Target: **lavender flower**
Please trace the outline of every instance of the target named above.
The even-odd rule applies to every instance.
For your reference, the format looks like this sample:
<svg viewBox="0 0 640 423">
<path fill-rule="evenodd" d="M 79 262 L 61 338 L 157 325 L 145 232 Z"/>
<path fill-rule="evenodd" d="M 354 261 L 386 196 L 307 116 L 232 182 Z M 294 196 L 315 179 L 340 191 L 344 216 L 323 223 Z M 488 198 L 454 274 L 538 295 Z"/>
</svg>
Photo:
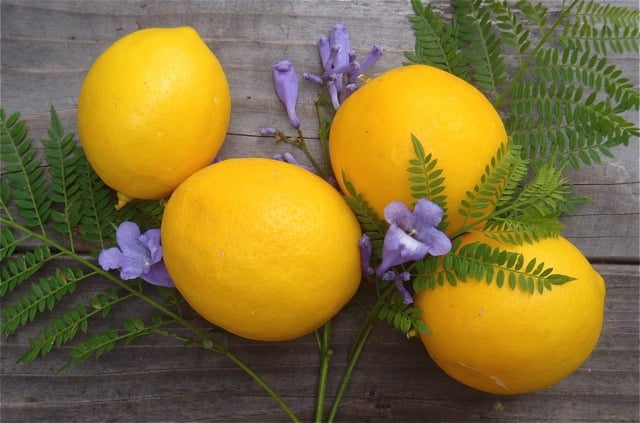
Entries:
<svg viewBox="0 0 640 423">
<path fill-rule="evenodd" d="M 318 42 L 318 49 L 324 73 L 320 76 L 309 73 L 303 73 L 304 79 L 326 86 L 333 105 L 337 109 L 340 105 L 340 96 L 344 100 L 357 88 L 355 84 L 359 75 L 376 62 L 385 50 L 380 46 L 375 44 L 360 66 L 357 60 L 355 52 L 351 50 L 349 33 L 344 25 L 336 24 L 330 28 L 328 36 L 321 36 Z"/>
<path fill-rule="evenodd" d="M 138 225 L 133 222 L 125 221 L 120 224 L 116 232 L 116 239 L 119 247 L 113 247 L 101 251 L 98 260 L 101 267 L 105 270 L 120 269 L 120 276 L 124 281 L 140 277 L 151 284 L 167 287 L 174 287 L 162 258 L 162 248 L 160 244 L 160 229 L 151 229 L 141 234 Z"/>
<path fill-rule="evenodd" d="M 372 245 L 369 235 L 363 234 L 359 240 L 358 245 L 360 252 L 362 273 L 368 276 L 372 275 L 374 272 L 373 268 L 370 265 L 370 261 L 372 253 Z"/>
<path fill-rule="evenodd" d="M 296 72 L 293 63 L 288 60 L 283 60 L 273 65 L 273 75 L 276 94 L 285 106 L 291 124 L 295 129 L 299 129 L 300 123 L 296 113 L 295 108 L 298 95 L 298 82 Z"/>
<path fill-rule="evenodd" d="M 409 272 L 402 272 L 398 274 L 394 271 L 387 271 L 382 275 L 382 279 L 386 281 L 391 281 L 395 282 L 396 288 L 402 294 L 404 304 L 409 304 L 413 303 L 413 299 L 410 293 L 404 285 L 404 281 L 405 282 L 409 281 L 411 276 Z"/>
<path fill-rule="evenodd" d="M 390 225 L 385 235 L 383 246 L 382 261 L 375 273 L 380 278 L 390 267 L 412 261 L 420 260 L 428 254 L 436 256 L 446 254 L 451 248 L 451 242 L 445 234 L 436 228 L 443 216 L 443 210 L 436 204 L 423 198 L 416 203 L 414 212 L 410 212 L 404 203 L 397 201 L 389 203 L 384 210 L 385 218 Z"/>
</svg>

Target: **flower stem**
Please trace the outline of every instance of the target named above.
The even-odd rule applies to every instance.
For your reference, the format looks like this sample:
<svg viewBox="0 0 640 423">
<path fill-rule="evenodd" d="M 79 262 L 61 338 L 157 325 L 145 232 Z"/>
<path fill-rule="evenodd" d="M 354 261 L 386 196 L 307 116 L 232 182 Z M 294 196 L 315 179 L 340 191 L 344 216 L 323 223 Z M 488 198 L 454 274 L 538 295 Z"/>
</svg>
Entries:
<svg viewBox="0 0 640 423">
<path fill-rule="evenodd" d="M 318 341 L 320 356 L 320 369 L 317 394 L 315 416 L 315 422 L 322 422 L 323 418 L 326 393 L 327 381 L 328 377 L 330 360 L 333 354 L 333 350 L 330 348 L 331 330 L 331 322 L 330 320 L 323 326 L 321 336 L 316 330 L 316 337 Z"/>
<path fill-rule="evenodd" d="M 378 320 L 378 314 L 381 308 L 395 289 L 395 284 L 389 284 L 383 292 L 378 298 L 361 325 L 348 356 L 349 362 L 341 383 L 333 403 L 327 422 L 332 423 L 336 416 L 341 400 L 344 395 L 346 388 L 357 363 L 370 334 Z"/>
</svg>

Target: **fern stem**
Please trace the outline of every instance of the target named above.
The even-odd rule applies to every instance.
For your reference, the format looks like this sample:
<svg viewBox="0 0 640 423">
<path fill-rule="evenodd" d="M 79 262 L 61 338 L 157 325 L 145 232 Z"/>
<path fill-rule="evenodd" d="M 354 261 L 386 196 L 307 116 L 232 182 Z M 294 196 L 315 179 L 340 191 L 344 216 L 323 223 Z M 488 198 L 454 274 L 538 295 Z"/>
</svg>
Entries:
<svg viewBox="0 0 640 423">
<path fill-rule="evenodd" d="M 495 108 L 500 109 L 503 105 L 507 96 L 511 93 L 510 92 L 519 81 L 522 76 L 527 72 L 529 63 L 536 58 L 538 53 L 551 37 L 555 31 L 562 22 L 569 14 L 570 11 L 578 4 L 580 0 L 573 0 L 566 9 L 563 9 L 560 15 L 546 33 L 544 33 L 540 40 L 515 72 L 510 78 L 509 81 L 495 101 Z"/>
</svg>

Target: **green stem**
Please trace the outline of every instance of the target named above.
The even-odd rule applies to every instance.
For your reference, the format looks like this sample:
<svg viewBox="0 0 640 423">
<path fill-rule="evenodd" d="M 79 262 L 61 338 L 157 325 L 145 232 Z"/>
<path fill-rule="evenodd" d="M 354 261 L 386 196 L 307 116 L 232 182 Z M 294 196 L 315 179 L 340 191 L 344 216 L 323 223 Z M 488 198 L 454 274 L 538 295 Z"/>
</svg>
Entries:
<svg viewBox="0 0 640 423">
<path fill-rule="evenodd" d="M 327 382 L 328 378 L 330 360 L 333 354 L 333 350 L 330 348 L 331 330 L 331 322 L 330 320 L 322 327 L 322 336 L 320 336 L 316 330 L 316 337 L 318 342 L 320 357 L 320 368 L 315 415 L 315 422 L 322 422 L 323 418 L 325 402 Z"/>
<path fill-rule="evenodd" d="M 276 392 L 256 373 L 251 368 L 232 352 L 219 343 L 213 340 L 206 332 L 185 320 L 180 316 L 145 295 L 141 292 L 133 288 L 128 284 L 96 265 L 91 261 L 66 248 L 62 245 L 46 237 L 12 221 L 4 218 L 0 218 L 0 224 L 5 224 L 34 238 L 56 249 L 61 253 L 72 258 L 102 276 L 114 283 L 131 294 L 172 319 L 186 328 L 195 334 L 201 339 L 200 346 L 206 349 L 223 354 L 233 361 L 256 381 L 281 407 L 290 418 L 295 422 L 299 421 L 293 412 Z"/>
<path fill-rule="evenodd" d="M 340 403 L 343 397 L 352 374 L 370 334 L 378 320 L 378 313 L 383 305 L 395 288 L 395 284 L 389 284 L 383 292 L 367 315 L 360 327 L 348 356 L 349 362 L 341 383 L 333 403 L 327 422 L 332 423 L 334 420 L 338 411 Z"/>
</svg>

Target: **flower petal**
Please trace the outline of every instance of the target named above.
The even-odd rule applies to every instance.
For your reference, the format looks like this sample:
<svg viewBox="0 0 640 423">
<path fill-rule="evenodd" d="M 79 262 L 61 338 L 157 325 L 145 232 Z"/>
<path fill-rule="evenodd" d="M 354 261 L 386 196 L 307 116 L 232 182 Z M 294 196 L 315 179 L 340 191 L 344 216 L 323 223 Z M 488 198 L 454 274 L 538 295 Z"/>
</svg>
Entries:
<svg viewBox="0 0 640 423">
<path fill-rule="evenodd" d="M 388 223 L 393 224 L 401 228 L 405 231 L 409 231 L 413 230 L 414 225 L 415 221 L 413 214 L 409 210 L 407 206 L 402 202 L 398 201 L 395 201 L 388 203 L 384 210 L 385 219 Z"/>
<path fill-rule="evenodd" d="M 293 63 L 288 60 L 283 60 L 272 66 L 275 90 L 278 97 L 285 106 L 291 125 L 298 130 L 300 123 L 295 111 L 298 94 L 298 82 L 297 77 Z"/>
<path fill-rule="evenodd" d="M 415 221 L 415 229 L 419 232 L 430 227 L 436 227 L 441 222 L 443 215 L 443 209 L 438 205 L 424 198 L 420 198 L 417 202 L 414 208 L 413 214 Z"/>
<path fill-rule="evenodd" d="M 113 247 L 101 251 L 98 258 L 98 262 L 103 270 L 109 270 L 116 269 L 121 267 L 124 259 L 124 256 L 118 247 Z"/>
<path fill-rule="evenodd" d="M 142 274 L 142 279 L 151 284 L 159 286 L 168 287 L 175 287 L 175 286 L 166 268 L 164 261 L 161 260 L 150 267 L 146 273 Z"/>
<path fill-rule="evenodd" d="M 394 224 L 391 224 L 385 235 L 383 246 L 382 261 L 375 273 L 379 276 L 383 275 L 391 267 L 408 262 L 422 259 L 428 252 L 428 247 L 424 244 L 408 235 L 406 232 Z"/>
<path fill-rule="evenodd" d="M 143 234 L 138 237 L 140 241 L 148 250 L 150 258 L 152 264 L 158 263 L 162 258 L 162 248 L 160 244 L 161 238 L 161 233 L 160 229 L 149 229 Z"/>
<path fill-rule="evenodd" d="M 140 233 L 140 229 L 136 223 L 128 221 L 123 221 L 116 230 L 116 241 L 122 252 L 126 256 L 143 256 L 147 253 L 145 247 L 139 239 Z"/>
<path fill-rule="evenodd" d="M 361 267 L 363 274 L 368 275 L 366 276 L 372 275 L 374 271 L 370 265 L 370 261 L 372 253 L 372 246 L 371 241 L 369 235 L 363 234 L 358 242 L 358 246 L 360 251 L 361 263 Z"/>
<path fill-rule="evenodd" d="M 438 256 L 446 254 L 451 250 L 452 246 L 451 241 L 445 233 L 435 228 L 430 228 L 426 231 L 421 232 L 421 239 L 428 248 L 428 253 L 434 256 Z"/>
</svg>

